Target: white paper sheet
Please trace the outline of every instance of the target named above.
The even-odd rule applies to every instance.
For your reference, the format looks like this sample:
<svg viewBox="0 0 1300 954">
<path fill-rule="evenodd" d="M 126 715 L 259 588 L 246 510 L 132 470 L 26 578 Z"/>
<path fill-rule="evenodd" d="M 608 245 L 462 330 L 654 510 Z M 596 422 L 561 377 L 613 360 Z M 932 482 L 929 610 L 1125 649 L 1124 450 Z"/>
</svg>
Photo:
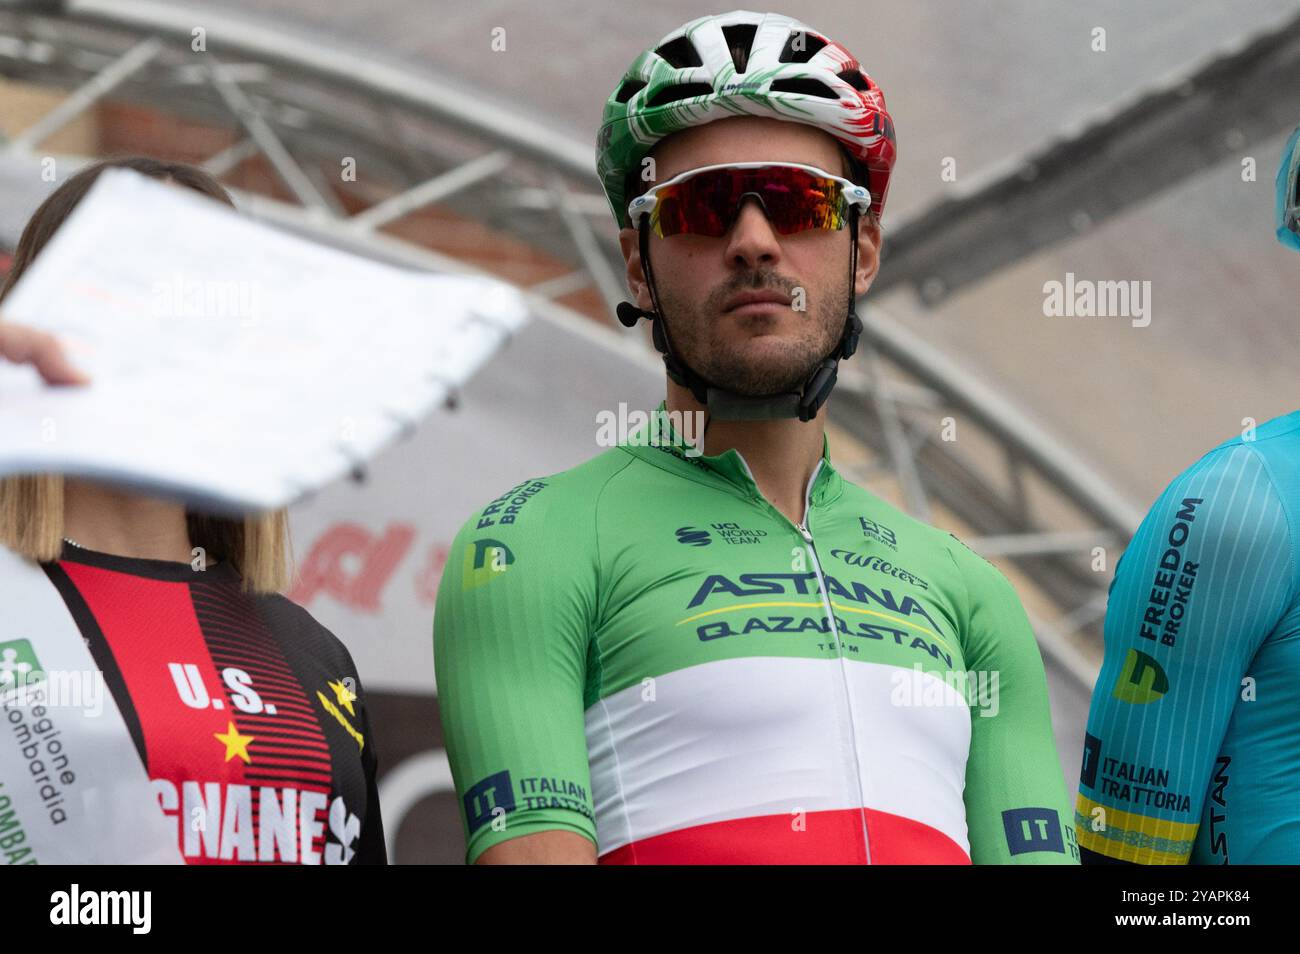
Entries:
<svg viewBox="0 0 1300 954">
<path fill-rule="evenodd" d="M 219 510 L 280 508 L 336 479 L 369 458 L 469 378 L 528 318 L 521 294 L 497 280 L 413 272 L 331 249 L 253 221 L 204 196 L 124 170 L 110 169 L 100 178 L 3 304 L 3 319 L 55 332 L 67 343 L 73 362 L 93 379 L 89 387 L 47 387 L 31 369 L 0 365 L 0 473 L 63 472 L 125 484 Z"/>
</svg>

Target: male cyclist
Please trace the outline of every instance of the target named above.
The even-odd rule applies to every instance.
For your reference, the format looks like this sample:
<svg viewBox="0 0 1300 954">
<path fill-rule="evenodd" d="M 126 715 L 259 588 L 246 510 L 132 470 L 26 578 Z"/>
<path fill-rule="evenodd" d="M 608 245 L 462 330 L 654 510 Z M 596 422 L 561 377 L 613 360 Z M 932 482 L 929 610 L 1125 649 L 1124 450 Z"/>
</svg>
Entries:
<svg viewBox="0 0 1300 954">
<path fill-rule="evenodd" d="M 1173 480 L 1153 506 L 1115 569 L 1105 623 L 1105 656 L 1091 703 L 1076 815 L 1084 863 L 1184 864 L 1189 863 L 1300 864 L 1300 698 L 1294 680 L 1300 669 L 1300 411 L 1246 430 L 1213 450 Z M 1297 172 L 1300 167 L 1300 127 L 1289 139 L 1276 180 L 1277 237 L 1285 245 L 1299 250 Z"/>
<path fill-rule="evenodd" d="M 634 305 L 619 307 L 625 325 L 647 316 L 668 371 L 667 396 L 652 430 L 559 475 L 524 482 L 473 515 L 455 539 L 438 595 L 434 641 L 440 707 L 472 862 L 731 863 L 1072 863 L 1078 858 L 1050 723 L 1045 677 L 1031 628 L 1008 580 L 950 535 L 915 521 L 845 479 L 830 465 L 823 405 L 862 328 L 853 310 L 879 266 L 880 221 L 895 151 L 893 126 L 879 89 L 845 49 L 789 17 L 740 11 L 691 21 L 636 59 L 607 103 L 598 141 L 598 169 L 617 221 Z M 708 414 L 702 447 L 688 445 L 673 422 L 692 412 Z"/>
</svg>

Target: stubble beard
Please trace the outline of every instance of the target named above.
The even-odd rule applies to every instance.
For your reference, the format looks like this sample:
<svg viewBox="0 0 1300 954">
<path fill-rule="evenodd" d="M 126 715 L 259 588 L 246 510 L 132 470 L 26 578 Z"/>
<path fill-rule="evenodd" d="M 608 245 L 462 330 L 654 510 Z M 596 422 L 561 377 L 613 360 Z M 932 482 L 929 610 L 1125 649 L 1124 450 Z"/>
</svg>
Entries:
<svg viewBox="0 0 1300 954">
<path fill-rule="evenodd" d="M 795 314 L 807 322 L 805 333 L 784 340 L 780 348 L 768 347 L 760 354 L 755 352 L 750 334 L 734 341 L 734 335 L 723 335 L 717 330 L 722 322 L 740 322 L 751 335 L 781 320 L 763 316 L 724 316 L 725 302 L 741 290 L 776 290 L 794 297 L 796 284 L 772 272 L 755 271 L 723 284 L 697 306 L 677 296 L 671 288 L 659 288 L 660 303 L 669 316 L 668 329 L 674 352 L 691 368 L 715 386 L 743 396 L 758 397 L 799 391 L 835 346 L 842 333 L 848 310 L 848 289 L 812 298 L 809 311 Z"/>
</svg>

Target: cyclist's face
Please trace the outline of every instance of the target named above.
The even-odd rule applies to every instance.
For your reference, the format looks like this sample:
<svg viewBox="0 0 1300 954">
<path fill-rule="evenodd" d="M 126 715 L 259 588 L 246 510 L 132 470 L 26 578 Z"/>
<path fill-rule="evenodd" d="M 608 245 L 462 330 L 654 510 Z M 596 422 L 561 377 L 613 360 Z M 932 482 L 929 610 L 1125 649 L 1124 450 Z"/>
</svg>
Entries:
<svg viewBox="0 0 1300 954">
<path fill-rule="evenodd" d="M 847 312 L 849 289 L 849 231 L 809 230 L 788 235 L 775 232 L 756 200 L 746 199 L 728 233 L 718 238 L 691 235 L 649 236 L 651 272 L 675 350 L 704 377 L 739 394 L 757 395 L 797 390 L 840 338 Z M 654 150 L 653 186 L 691 168 L 715 164 L 768 160 L 809 164 L 839 175 L 843 161 L 833 138 L 810 126 L 760 117 L 735 117 L 676 133 Z M 854 291 L 860 295 L 866 292 L 878 265 L 879 230 L 864 220 L 859 231 L 859 257 Z M 625 228 L 620 234 L 629 285 L 643 309 L 652 307 L 639 257 L 636 231 Z M 782 300 L 743 304 L 736 297 L 754 292 L 770 293 Z"/>
</svg>

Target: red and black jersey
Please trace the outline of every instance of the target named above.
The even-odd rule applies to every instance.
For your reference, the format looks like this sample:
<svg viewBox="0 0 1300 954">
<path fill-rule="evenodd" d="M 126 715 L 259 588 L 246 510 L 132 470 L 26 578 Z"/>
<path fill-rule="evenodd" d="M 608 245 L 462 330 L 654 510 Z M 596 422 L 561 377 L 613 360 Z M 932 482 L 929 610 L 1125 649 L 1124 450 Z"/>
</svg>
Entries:
<svg viewBox="0 0 1300 954">
<path fill-rule="evenodd" d="M 376 785 L 376 758 L 360 680 L 346 647 L 303 609 L 282 596 L 246 594 L 237 573 L 227 563 L 196 570 L 184 563 L 128 558 L 66 545 L 59 561 L 43 567 L 66 603 L 125 721 L 164 815 L 175 820 L 179 851 L 187 863 L 387 863 Z"/>
</svg>

